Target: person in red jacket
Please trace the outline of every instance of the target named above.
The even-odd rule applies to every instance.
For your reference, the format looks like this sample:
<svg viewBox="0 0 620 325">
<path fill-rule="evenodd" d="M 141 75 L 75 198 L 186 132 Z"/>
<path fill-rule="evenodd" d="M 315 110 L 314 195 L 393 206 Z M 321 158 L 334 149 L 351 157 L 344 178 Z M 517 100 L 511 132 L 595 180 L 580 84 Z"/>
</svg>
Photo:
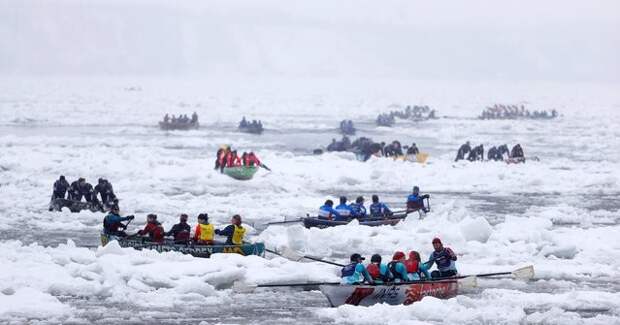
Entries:
<svg viewBox="0 0 620 325">
<path fill-rule="evenodd" d="M 247 159 L 249 167 L 250 166 L 261 166 L 261 162 L 260 161 L 257 157 L 253 152 L 250 152 L 248 155 Z"/>
<path fill-rule="evenodd" d="M 153 214 L 149 214 L 147 217 L 147 223 L 144 229 L 139 231 L 136 235 L 143 236 L 147 236 L 153 242 L 159 242 L 157 243 L 163 242 L 165 232 L 162 225 L 157 221 L 157 215 Z"/>
</svg>

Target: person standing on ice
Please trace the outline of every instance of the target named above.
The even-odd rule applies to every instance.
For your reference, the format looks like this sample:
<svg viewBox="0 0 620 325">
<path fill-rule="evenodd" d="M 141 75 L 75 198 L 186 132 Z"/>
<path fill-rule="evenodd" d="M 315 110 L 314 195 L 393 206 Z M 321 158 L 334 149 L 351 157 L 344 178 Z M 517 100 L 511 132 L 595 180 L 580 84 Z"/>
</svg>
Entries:
<svg viewBox="0 0 620 325">
<path fill-rule="evenodd" d="M 416 251 L 409 251 L 409 258 L 403 262 L 406 268 L 408 274 L 408 278 L 413 281 L 425 279 L 431 279 L 427 269 L 426 265 L 423 263 L 421 263 L 421 259 L 420 254 Z"/>
<path fill-rule="evenodd" d="M 407 198 L 406 207 L 407 205 L 407 212 L 411 212 L 419 210 L 423 210 L 425 213 L 429 211 L 425 206 L 424 203 L 424 199 L 430 198 L 430 194 L 420 195 L 419 192 L 419 187 L 414 185 L 412 194 L 410 194 Z"/>
<path fill-rule="evenodd" d="M 355 203 L 351 203 L 349 206 L 351 210 L 351 214 L 353 218 L 356 218 L 361 220 L 365 218 L 366 218 L 366 209 L 364 206 L 364 198 L 361 196 L 357 197 L 357 198 Z"/>
<path fill-rule="evenodd" d="M 179 218 L 180 219 L 178 224 L 173 225 L 170 231 L 166 232 L 164 236 L 172 236 L 175 243 L 186 243 L 189 241 L 191 228 L 187 222 L 188 218 L 188 214 L 181 214 Z"/>
<path fill-rule="evenodd" d="M 344 196 L 340 196 L 340 204 L 334 208 L 338 212 L 339 216 L 336 216 L 335 220 L 338 221 L 345 221 L 350 219 L 353 214 L 353 212 L 350 206 L 346 204 L 347 200 L 348 199 Z"/>
<path fill-rule="evenodd" d="M 352 285 L 364 283 L 365 281 L 370 284 L 374 284 L 374 282 L 368 271 L 362 262 L 366 259 L 359 254 L 356 253 L 351 255 L 350 259 L 351 263 L 345 266 L 341 270 L 341 284 L 347 284 Z"/>
<path fill-rule="evenodd" d="M 134 215 L 123 217 L 119 216 L 119 207 L 115 205 L 116 206 L 112 206 L 110 212 L 104 217 L 103 224 L 103 231 L 105 235 L 122 237 L 126 237 L 126 233 L 118 228 L 126 229 L 126 225 L 125 225 L 120 222 L 125 221 L 134 220 Z"/>
<path fill-rule="evenodd" d="M 222 236 L 227 236 L 226 245 L 242 245 L 244 237 L 246 230 L 242 225 L 241 215 L 234 215 L 231 219 L 231 224 L 222 230 L 216 229 L 215 234 Z"/>
<path fill-rule="evenodd" d="M 449 248 L 444 246 L 439 238 L 434 238 L 432 242 L 434 250 L 429 259 L 425 264 L 427 269 L 430 269 L 435 263 L 437 266 L 437 270 L 431 272 L 431 276 L 433 279 L 438 278 L 449 277 L 454 276 L 458 273 L 456 267 L 455 262 L 457 258 L 456 254 Z"/>
<path fill-rule="evenodd" d="M 53 187 L 53 191 L 52 200 L 60 198 L 60 199 L 64 199 L 67 192 L 70 186 L 63 175 L 60 175 L 59 179 L 54 182 Z"/>
<path fill-rule="evenodd" d="M 373 195 L 372 198 L 372 202 L 373 202 L 369 207 L 370 214 L 372 218 L 381 218 L 386 217 L 392 215 L 392 211 L 388 208 L 388 206 L 383 203 L 379 201 L 379 197 L 377 195 Z"/>
<path fill-rule="evenodd" d="M 465 155 L 471 151 L 471 148 L 470 143 L 468 140 L 466 143 L 461 146 L 458 150 L 456 158 L 455 157 L 455 162 L 461 160 L 465 159 Z"/>
<path fill-rule="evenodd" d="M 367 266 L 367 270 L 373 280 L 375 284 L 381 284 L 388 283 L 393 281 L 393 276 L 390 271 L 386 264 L 381 263 L 382 257 L 378 254 L 374 254 L 371 258 L 371 263 Z"/>
<path fill-rule="evenodd" d="M 340 215 L 338 211 L 336 211 L 333 207 L 333 201 L 328 199 L 329 200 L 326 200 L 324 205 L 319 208 L 318 218 L 321 219 L 331 220 L 334 219 L 340 219 Z"/>
</svg>

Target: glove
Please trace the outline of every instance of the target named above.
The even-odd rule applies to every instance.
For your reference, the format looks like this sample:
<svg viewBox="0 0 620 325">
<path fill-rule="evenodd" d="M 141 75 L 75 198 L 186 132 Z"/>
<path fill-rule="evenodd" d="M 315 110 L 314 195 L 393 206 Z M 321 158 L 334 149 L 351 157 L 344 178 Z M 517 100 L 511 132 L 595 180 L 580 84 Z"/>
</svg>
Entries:
<svg viewBox="0 0 620 325">
<path fill-rule="evenodd" d="M 123 224 L 121 224 L 121 226 L 125 231 L 127 229 L 127 225 Z"/>
<path fill-rule="evenodd" d="M 219 235 L 220 234 L 220 230 L 218 229 L 217 229 L 213 232 L 215 232 L 215 234 Z"/>
<path fill-rule="evenodd" d="M 129 215 L 131 216 L 127 216 L 128 220 L 132 220 L 136 218 L 135 217 L 134 215 Z"/>
<path fill-rule="evenodd" d="M 426 194 L 421 197 L 425 199 L 427 198 L 430 198 L 430 195 L 428 194 Z"/>
</svg>

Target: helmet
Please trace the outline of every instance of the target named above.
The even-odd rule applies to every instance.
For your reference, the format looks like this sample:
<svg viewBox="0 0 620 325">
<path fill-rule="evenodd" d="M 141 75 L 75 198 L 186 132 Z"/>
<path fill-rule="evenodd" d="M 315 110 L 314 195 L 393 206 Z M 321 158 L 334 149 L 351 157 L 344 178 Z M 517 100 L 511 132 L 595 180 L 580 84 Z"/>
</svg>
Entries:
<svg viewBox="0 0 620 325">
<path fill-rule="evenodd" d="M 157 215 L 155 214 L 148 214 L 147 217 L 149 219 L 157 220 L 155 219 L 157 219 Z"/>
<path fill-rule="evenodd" d="M 371 263 L 380 263 L 381 261 L 381 256 L 379 254 L 376 254 L 372 255 L 371 259 Z"/>
<path fill-rule="evenodd" d="M 358 196 L 356 199 L 356 203 L 362 203 L 364 202 L 364 198 L 362 196 Z"/>
<path fill-rule="evenodd" d="M 437 237 L 436 237 L 432 240 L 432 244 L 433 244 L 437 243 L 442 244 L 441 240 Z"/>
<path fill-rule="evenodd" d="M 401 260 L 405 258 L 405 254 L 401 251 L 396 251 L 393 256 L 392 260 L 397 260 L 395 261 Z"/>
<path fill-rule="evenodd" d="M 360 260 L 365 260 L 365 258 L 360 255 L 361 254 L 355 253 L 351 255 L 350 260 L 352 262 L 356 262 Z"/>
<path fill-rule="evenodd" d="M 101 184 L 105 182 L 105 179 L 101 178 L 99 178 L 98 181 L 99 184 Z"/>
<path fill-rule="evenodd" d="M 346 196 L 341 196 L 340 199 L 340 203 L 342 204 L 346 203 L 347 199 Z"/>
<path fill-rule="evenodd" d="M 418 186 L 414 186 L 413 189 L 413 193 L 419 193 L 419 187 Z"/>
<path fill-rule="evenodd" d="M 330 207 L 333 206 L 333 201 L 331 200 L 326 200 L 325 203 L 325 205 L 330 206 Z"/>
<path fill-rule="evenodd" d="M 379 198 L 378 195 L 374 194 L 376 195 L 372 195 L 372 199 L 373 203 L 375 203 L 379 202 Z"/>
<path fill-rule="evenodd" d="M 60 175 L 59 179 L 61 180 L 65 180 L 65 176 L 64 175 Z"/>
</svg>

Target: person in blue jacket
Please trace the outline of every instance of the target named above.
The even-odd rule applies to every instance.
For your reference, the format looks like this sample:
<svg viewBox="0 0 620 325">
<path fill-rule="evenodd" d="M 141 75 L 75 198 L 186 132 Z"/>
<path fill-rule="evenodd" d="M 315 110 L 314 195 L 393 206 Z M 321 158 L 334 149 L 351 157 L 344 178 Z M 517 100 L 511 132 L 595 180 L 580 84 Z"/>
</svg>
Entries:
<svg viewBox="0 0 620 325">
<path fill-rule="evenodd" d="M 361 220 L 366 218 L 366 216 L 367 212 L 365 207 L 364 206 L 364 198 L 361 196 L 357 197 L 357 198 L 355 203 L 352 203 L 348 206 L 351 208 L 352 212 L 352 217 L 356 218 Z"/>
<path fill-rule="evenodd" d="M 407 198 L 407 204 L 406 202 L 408 212 L 420 210 L 420 209 L 424 211 L 424 212 L 428 212 L 429 210 L 425 207 L 424 203 L 424 199 L 431 197 L 427 194 L 423 195 L 420 195 L 418 186 L 414 186 L 412 194 L 410 194 Z"/>
<path fill-rule="evenodd" d="M 366 282 L 370 284 L 374 284 L 375 283 L 362 262 L 366 259 L 359 254 L 356 253 L 351 255 L 350 259 L 351 263 L 343 267 L 341 271 L 341 278 L 343 284 L 360 284 Z"/>
<path fill-rule="evenodd" d="M 373 203 L 369 206 L 370 216 L 373 218 L 381 218 L 392 215 L 392 212 L 387 205 L 379 201 L 379 197 L 377 195 L 373 195 L 372 197 L 372 201 Z"/>
<path fill-rule="evenodd" d="M 334 208 L 339 214 L 335 219 L 337 221 L 345 221 L 349 220 L 352 216 L 353 212 L 350 206 L 346 204 L 347 200 L 346 196 L 341 196 L 340 199 L 340 204 Z"/>
<path fill-rule="evenodd" d="M 336 211 L 333 207 L 333 201 L 328 199 L 329 200 L 326 200 L 324 205 L 319 208 L 318 218 L 321 219 L 325 219 L 329 220 L 336 219 L 340 219 L 340 215 L 338 211 Z"/>
<path fill-rule="evenodd" d="M 126 229 L 126 225 L 122 224 L 122 221 L 126 221 L 135 219 L 133 215 L 122 217 L 119 214 L 119 210 L 118 206 L 112 206 L 109 214 L 104 217 L 103 224 L 103 230 L 104 234 L 113 236 L 124 237 L 128 236 L 123 230 L 119 230 L 119 228 Z"/>
<path fill-rule="evenodd" d="M 431 278 L 441 278 L 455 276 L 458 272 L 455 264 L 457 257 L 455 253 L 449 248 L 444 246 L 439 238 L 434 238 L 432 242 L 434 250 L 429 257 L 429 261 L 426 262 L 426 268 L 429 269 L 435 264 L 437 265 L 437 270 L 431 272 Z"/>
</svg>

